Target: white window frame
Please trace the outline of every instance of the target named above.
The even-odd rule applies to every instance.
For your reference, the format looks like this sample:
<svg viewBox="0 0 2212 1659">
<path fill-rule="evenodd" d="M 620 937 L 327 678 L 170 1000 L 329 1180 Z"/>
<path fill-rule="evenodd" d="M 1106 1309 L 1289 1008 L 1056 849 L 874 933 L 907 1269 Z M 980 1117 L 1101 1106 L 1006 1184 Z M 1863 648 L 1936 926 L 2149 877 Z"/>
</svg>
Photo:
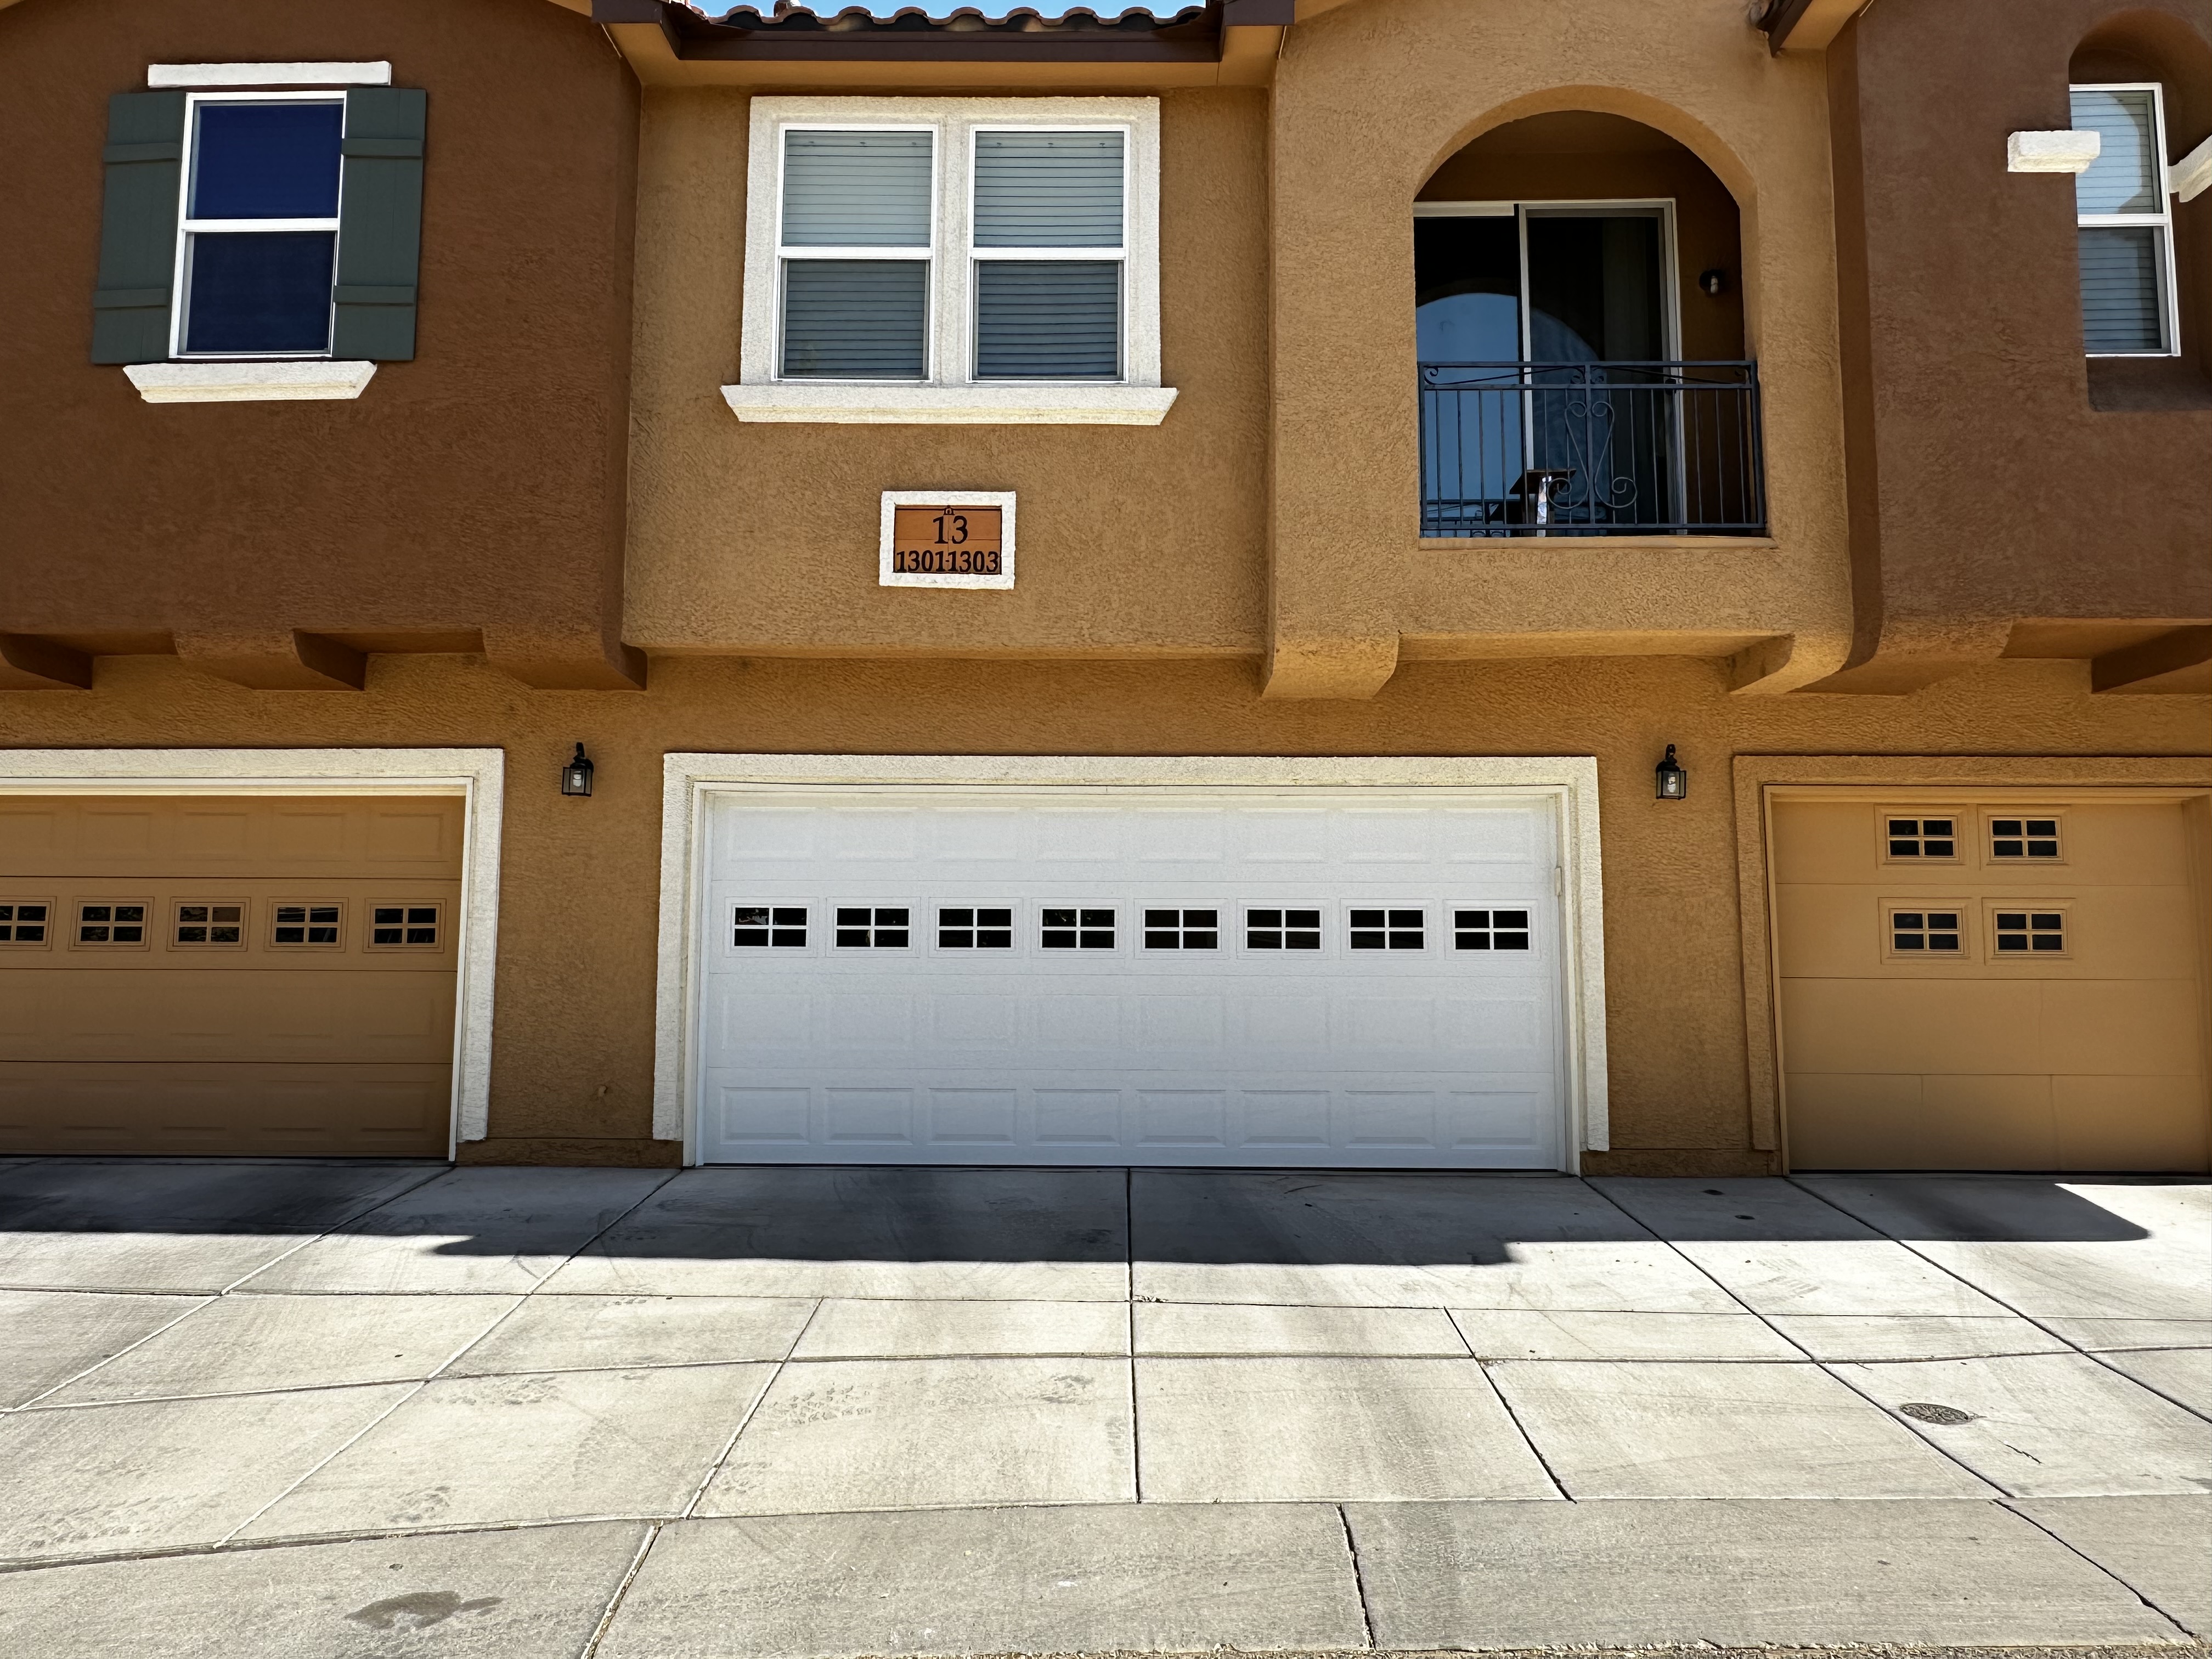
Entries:
<svg viewBox="0 0 2212 1659">
<path fill-rule="evenodd" d="M 2087 356 L 2096 358 L 2166 358 L 2180 355 L 2180 337 L 2174 232 L 2161 83 L 2156 82 L 2069 83 L 2069 94 L 2079 91 L 2114 92 L 2148 92 L 2151 104 L 2154 190 L 2160 210 L 2151 214 L 2086 214 L 2076 211 L 2076 229 L 2150 228 L 2158 231 L 2160 323 L 2165 344 L 2160 349 L 2124 352 L 2085 351 Z"/>
<path fill-rule="evenodd" d="M 340 219 L 337 213 L 327 218 L 195 219 L 189 216 L 197 159 L 198 111 L 206 106 L 222 103 L 335 104 L 340 108 L 343 133 L 344 91 L 313 88 L 282 91 L 196 91 L 187 94 L 172 289 L 170 358 L 178 362 L 259 362 L 329 361 L 335 324 L 335 289 Z M 228 232 L 328 232 L 333 238 L 332 297 L 326 309 L 325 347 L 312 352 L 189 352 L 185 349 L 191 306 L 188 278 L 191 239 L 195 234 Z M 343 211 L 343 161 L 341 154 L 339 210 Z"/>
<path fill-rule="evenodd" d="M 775 97 L 756 97 L 751 107 L 744 307 L 738 383 L 722 391 L 739 420 L 771 422 L 1158 424 L 1177 394 L 1161 384 L 1158 208 L 1160 153 L 1157 98 Z M 927 377 L 921 381 L 786 380 L 780 376 L 783 270 L 788 258 L 927 258 L 930 264 Z M 932 240 L 928 249 L 783 247 L 781 238 L 784 134 L 790 130 L 928 130 L 933 132 Z M 972 242 L 975 136 L 1006 131 L 1119 130 L 1124 136 L 1124 241 L 1121 248 L 977 249 Z M 1114 259 L 1122 265 L 1121 376 L 1115 380 L 981 380 L 975 375 L 975 268 L 996 258 Z"/>
</svg>

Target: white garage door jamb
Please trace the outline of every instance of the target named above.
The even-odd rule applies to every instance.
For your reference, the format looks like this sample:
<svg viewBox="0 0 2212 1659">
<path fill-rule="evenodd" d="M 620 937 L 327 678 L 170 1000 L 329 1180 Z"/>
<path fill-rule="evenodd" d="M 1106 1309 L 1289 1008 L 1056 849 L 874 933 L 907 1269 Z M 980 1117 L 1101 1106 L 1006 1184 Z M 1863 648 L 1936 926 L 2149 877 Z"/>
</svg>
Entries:
<svg viewBox="0 0 2212 1659">
<path fill-rule="evenodd" d="M 1561 841 L 1564 1043 L 1570 1146 L 1597 1152 L 1609 1148 L 1601 855 L 1595 758 L 1589 757 L 1322 757 L 1316 758 L 887 756 L 668 753 L 665 758 L 657 987 L 653 1135 L 682 1139 L 686 1165 L 700 1160 L 697 1090 L 690 1066 L 698 1049 L 698 990 L 692 974 L 706 801 L 709 794 L 761 787 L 985 786 L 1221 789 L 1369 787 L 1391 790 L 1490 788 L 1556 801 Z"/>
<path fill-rule="evenodd" d="M 181 749 L 0 750 L 0 793 L 71 795 L 98 794 L 459 795 L 465 800 L 462 880 L 459 920 L 456 1018 L 447 1157 L 453 1157 L 458 1143 L 487 1135 L 500 887 L 499 874 L 505 754 L 501 749 L 322 748 L 319 749 Z"/>
</svg>

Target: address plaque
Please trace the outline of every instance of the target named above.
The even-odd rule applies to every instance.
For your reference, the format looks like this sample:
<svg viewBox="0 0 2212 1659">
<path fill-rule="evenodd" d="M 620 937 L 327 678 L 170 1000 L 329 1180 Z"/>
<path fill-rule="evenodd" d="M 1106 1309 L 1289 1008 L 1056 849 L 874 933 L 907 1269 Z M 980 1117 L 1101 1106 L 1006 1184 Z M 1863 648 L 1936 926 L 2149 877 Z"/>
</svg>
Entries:
<svg viewBox="0 0 2212 1659">
<path fill-rule="evenodd" d="M 884 586 L 1006 589 L 1014 586 L 1015 498 L 1013 492 L 886 491 L 882 494 L 879 584 Z"/>
</svg>

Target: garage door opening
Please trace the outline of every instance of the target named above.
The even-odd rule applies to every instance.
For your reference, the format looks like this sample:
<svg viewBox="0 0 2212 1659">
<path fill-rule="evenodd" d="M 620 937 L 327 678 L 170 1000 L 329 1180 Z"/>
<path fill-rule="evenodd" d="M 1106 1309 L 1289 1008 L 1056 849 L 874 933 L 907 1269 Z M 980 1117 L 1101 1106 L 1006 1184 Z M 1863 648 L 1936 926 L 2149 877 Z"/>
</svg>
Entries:
<svg viewBox="0 0 2212 1659">
<path fill-rule="evenodd" d="M 1788 1158 L 1795 1169 L 2179 1172 L 2212 1168 L 2212 1111 L 2207 1096 L 2206 800 L 2176 792 L 1778 791 L 1770 823 Z"/>
<path fill-rule="evenodd" d="M 461 940 L 465 801 L 459 796 L 255 793 L 0 793 L 0 1152 L 446 1157 L 450 1142 Z"/>
<path fill-rule="evenodd" d="M 691 908 L 690 1103 L 702 1162 L 1528 1169 L 1572 1168 L 1577 1071 L 1567 987 L 1577 963 L 1562 877 L 1562 801 L 1540 791 L 1030 787 L 716 787 L 700 795 Z"/>
</svg>

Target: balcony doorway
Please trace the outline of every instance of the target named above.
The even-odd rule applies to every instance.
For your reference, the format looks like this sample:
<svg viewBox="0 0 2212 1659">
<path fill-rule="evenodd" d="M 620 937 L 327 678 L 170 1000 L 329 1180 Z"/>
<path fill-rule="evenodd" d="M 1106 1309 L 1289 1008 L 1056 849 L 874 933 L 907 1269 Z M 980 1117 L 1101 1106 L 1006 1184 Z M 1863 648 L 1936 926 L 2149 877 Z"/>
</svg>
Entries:
<svg viewBox="0 0 2212 1659">
<path fill-rule="evenodd" d="M 1656 131 L 1617 117 L 1573 113 L 1534 118 L 1488 133 L 1445 165 L 1413 208 L 1424 471 L 1423 534 L 1443 537 L 1755 533 L 1764 530 L 1754 367 L 1743 357 L 1734 202 L 1696 156 Z M 1668 194 L 1611 194 L 1608 185 L 1665 185 Z M 1468 187 L 1506 187 L 1513 195 L 1462 194 Z"/>
</svg>

